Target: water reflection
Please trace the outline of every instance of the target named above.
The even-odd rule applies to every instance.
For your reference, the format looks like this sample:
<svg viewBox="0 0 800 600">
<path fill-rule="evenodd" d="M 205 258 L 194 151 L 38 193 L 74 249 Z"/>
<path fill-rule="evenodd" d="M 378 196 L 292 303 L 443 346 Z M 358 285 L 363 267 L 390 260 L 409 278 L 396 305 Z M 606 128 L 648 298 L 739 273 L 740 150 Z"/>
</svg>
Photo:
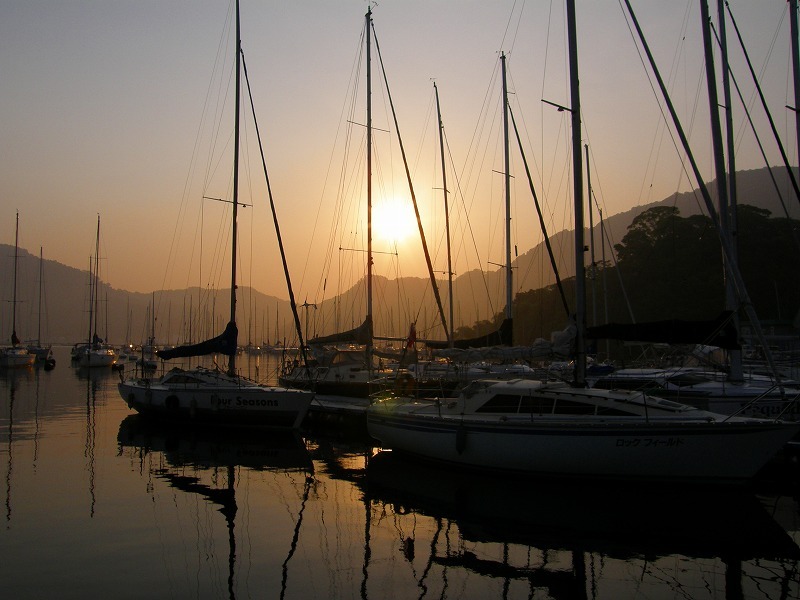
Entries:
<svg viewBox="0 0 800 600">
<path fill-rule="evenodd" d="M 800 598 L 798 479 L 780 478 L 775 488 L 759 483 L 755 491 L 559 484 L 462 473 L 412 462 L 378 450 L 337 423 L 289 438 L 264 432 L 185 430 L 151 424 L 132 415 L 115 388 L 119 376 L 110 370 L 83 370 L 60 366 L 52 371 L 0 372 L 0 479 L 5 485 L 5 527 L 0 529 L 0 567 L 4 597 L 113 597 L 280 598 L 620 598 Z M 68 366 L 68 349 L 59 349 L 59 364 Z"/>
<path fill-rule="evenodd" d="M 281 597 L 286 593 L 289 567 L 296 550 L 305 507 L 313 481 L 313 464 L 300 437 L 292 433 L 265 434 L 258 432 L 236 431 L 214 431 L 199 429 L 183 429 L 149 422 L 133 414 L 122 421 L 118 436 L 120 453 L 131 452 L 139 462 L 142 472 L 147 468 L 150 476 L 165 483 L 171 488 L 198 497 L 215 506 L 224 518 L 228 544 L 226 589 L 228 597 L 236 598 L 236 576 L 237 562 L 243 556 L 237 556 L 236 519 L 239 508 L 236 497 L 237 489 L 247 477 L 241 470 L 277 474 L 300 473 L 305 477 L 288 552 L 282 564 Z M 145 465 L 146 459 L 157 452 L 163 460 Z M 153 493 L 154 485 L 151 479 L 147 488 Z M 286 506 L 289 511 L 296 507 Z M 253 565 L 244 565 L 249 570 Z"/>
<path fill-rule="evenodd" d="M 7 427 L 7 454 L 6 493 L 6 500 L 5 504 L 6 510 L 6 522 L 10 523 L 12 512 L 12 492 L 13 456 L 14 430 L 14 403 L 16 392 L 16 381 L 13 377 L 8 380 L 8 410 Z"/>
<path fill-rule="evenodd" d="M 675 595 L 687 595 L 687 587 L 716 589 L 719 572 L 691 568 L 699 561 L 718 563 L 723 572 L 725 598 L 744 598 L 760 588 L 759 597 L 784 597 L 788 589 L 798 590 L 800 548 L 749 490 L 606 485 L 525 480 L 462 472 L 411 461 L 392 452 L 382 452 L 371 458 L 363 491 L 373 503 L 402 522 L 429 520 L 430 539 L 422 544 L 412 536 L 399 538 L 396 550 L 412 563 L 421 550 L 427 555 L 417 584 L 423 596 L 434 587 L 445 596 L 449 580 L 475 575 L 503 580 L 500 596 L 510 598 L 522 583 L 530 596 L 546 591 L 549 598 L 597 597 L 601 591 L 620 584 L 625 573 L 638 573 L 638 581 L 629 582 L 643 587 L 668 586 Z M 437 585 L 430 580 L 434 573 L 441 578 Z"/>
</svg>

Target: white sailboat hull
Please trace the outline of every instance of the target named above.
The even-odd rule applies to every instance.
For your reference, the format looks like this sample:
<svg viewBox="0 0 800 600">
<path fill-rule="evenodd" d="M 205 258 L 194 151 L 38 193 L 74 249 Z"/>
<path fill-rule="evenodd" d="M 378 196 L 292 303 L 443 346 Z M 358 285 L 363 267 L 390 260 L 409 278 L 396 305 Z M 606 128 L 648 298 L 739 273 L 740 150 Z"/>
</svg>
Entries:
<svg viewBox="0 0 800 600">
<path fill-rule="evenodd" d="M 10 369 L 15 368 L 25 368 L 30 366 L 34 363 L 36 356 L 30 353 L 24 348 L 12 347 L 0 349 L 0 368 Z"/>
<path fill-rule="evenodd" d="M 263 386 L 242 378 L 229 376 L 223 373 L 198 368 L 190 371 L 172 370 L 158 380 L 142 379 L 127 380 L 118 385 L 120 394 L 130 407 L 144 416 L 190 424 L 278 429 L 299 429 L 314 395 L 309 392 L 278 387 Z"/>
<path fill-rule="evenodd" d="M 116 362 L 117 358 L 113 350 L 109 349 L 101 349 L 99 350 L 91 350 L 80 353 L 77 358 L 77 363 L 79 367 L 86 368 L 97 368 L 113 366 Z"/>
<path fill-rule="evenodd" d="M 380 401 L 367 408 L 368 433 L 385 447 L 437 461 L 481 469 L 512 471 L 553 476 L 658 480 L 689 480 L 731 482 L 751 479 L 800 429 L 799 424 L 718 415 L 694 409 L 662 411 L 655 403 L 645 409 L 642 395 L 594 391 L 574 391 L 567 387 L 549 387 L 529 382 L 509 382 L 506 387 L 491 395 L 498 384 L 490 384 L 485 391 L 463 395 L 457 400 L 410 402 L 394 399 Z M 524 401 L 549 405 L 563 403 L 582 408 L 571 414 L 541 414 L 511 410 L 501 413 L 488 408 L 492 399 L 511 397 L 516 392 Z M 640 415 L 617 416 L 619 409 L 644 411 Z"/>
</svg>

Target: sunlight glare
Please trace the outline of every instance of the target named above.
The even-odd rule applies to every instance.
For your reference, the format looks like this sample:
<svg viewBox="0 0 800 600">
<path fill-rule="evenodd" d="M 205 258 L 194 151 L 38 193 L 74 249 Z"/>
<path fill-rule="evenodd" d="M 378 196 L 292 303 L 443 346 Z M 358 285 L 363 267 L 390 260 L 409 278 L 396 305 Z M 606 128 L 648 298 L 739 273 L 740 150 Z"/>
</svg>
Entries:
<svg viewBox="0 0 800 600">
<path fill-rule="evenodd" d="M 372 218 L 374 235 L 376 239 L 396 244 L 404 241 L 416 231 L 416 220 L 413 209 L 408 202 L 403 202 L 396 199 L 392 199 L 374 206 Z"/>
</svg>

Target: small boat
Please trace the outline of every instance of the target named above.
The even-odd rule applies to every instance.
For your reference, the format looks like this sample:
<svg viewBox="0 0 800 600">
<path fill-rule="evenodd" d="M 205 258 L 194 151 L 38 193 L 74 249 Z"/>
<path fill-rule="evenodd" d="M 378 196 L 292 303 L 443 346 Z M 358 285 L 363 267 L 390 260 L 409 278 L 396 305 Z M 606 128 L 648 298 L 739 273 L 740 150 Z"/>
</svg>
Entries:
<svg viewBox="0 0 800 600">
<path fill-rule="evenodd" d="M 479 380 L 468 385 L 456 398 L 411 401 L 398 398 L 383 398 L 367 409 L 367 431 L 385 447 L 429 459 L 475 468 L 511 471 L 554 476 L 659 480 L 698 480 L 704 482 L 735 482 L 750 479 L 800 430 L 800 424 L 745 417 L 721 415 L 640 392 L 575 388 L 565 383 L 524 380 Z"/>
<path fill-rule="evenodd" d="M 85 346 L 83 350 L 77 355 L 77 366 L 81 368 L 94 368 L 113 367 L 117 360 L 117 356 L 112 348 L 98 341 L 97 343 Z"/>
<path fill-rule="evenodd" d="M 99 258 L 100 236 L 100 218 L 98 214 L 94 262 L 94 266 L 90 263 L 89 335 L 89 342 L 82 345 L 75 345 L 71 353 L 79 368 L 104 368 L 113 367 L 118 359 L 115 350 L 101 339 L 97 332 L 97 324 L 99 308 Z"/>
<path fill-rule="evenodd" d="M 28 352 L 35 355 L 35 364 L 42 365 L 48 370 L 54 368 L 56 363 L 50 345 L 42 345 L 41 340 L 41 328 L 42 302 L 43 296 L 42 292 L 43 288 L 43 252 L 40 246 L 39 273 L 38 313 L 37 326 L 37 337 L 35 341 L 28 344 L 27 348 Z"/>
<path fill-rule="evenodd" d="M 16 346 L 12 344 L 12 346 L 0 348 L 0 368 L 10 369 L 17 368 L 26 368 L 32 366 L 35 360 L 35 355 L 29 353 L 27 349 L 20 346 Z"/>
<path fill-rule="evenodd" d="M 236 325 L 236 262 L 238 201 L 240 76 L 243 70 L 239 21 L 239 5 L 236 1 L 236 33 L 235 37 L 236 83 L 234 149 L 234 173 L 231 248 L 231 316 L 224 332 L 218 336 L 199 343 L 155 351 L 162 360 L 219 353 L 229 356 L 227 371 L 198 367 L 188 370 L 174 368 L 159 378 L 134 378 L 121 381 L 118 388 L 122 397 L 132 409 L 145 416 L 184 424 L 285 429 L 299 429 L 313 398 L 312 392 L 264 385 L 240 376 L 236 370 L 236 364 L 238 329 Z"/>
<path fill-rule="evenodd" d="M 595 380 L 592 387 L 599 389 L 614 389 L 643 390 L 652 395 L 684 403 L 714 412 L 725 414 L 743 413 L 750 416 L 800 420 L 800 401 L 800 383 L 790 380 L 778 385 L 775 379 L 766 375 L 746 374 L 740 382 L 731 381 L 727 373 L 698 367 L 677 367 L 673 368 L 632 368 L 616 370 Z"/>
<path fill-rule="evenodd" d="M 0 347 L 0 368 L 7 369 L 30 367 L 34 363 L 36 356 L 28 352 L 26 348 L 20 345 L 20 341 L 16 332 L 17 281 L 18 243 L 19 221 L 19 214 L 17 211 L 16 218 L 16 225 L 13 284 L 12 311 L 12 327 L 11 346 Z"/>
<path fill-rule="evenodd" d="M 174 368 L 158 379 L 144 378 L 127 380 L 119 384 L 119 391 L 130 407 L 145 417 L 154 417 L 161 420 L 186 423 L 236 427 L 298 429 L 303 421 L 312 397 L 309 392 L 262 385 L 237 375 L 231 375 L 219 370 L 198 367 L 190 370 Z"/>
</svg>

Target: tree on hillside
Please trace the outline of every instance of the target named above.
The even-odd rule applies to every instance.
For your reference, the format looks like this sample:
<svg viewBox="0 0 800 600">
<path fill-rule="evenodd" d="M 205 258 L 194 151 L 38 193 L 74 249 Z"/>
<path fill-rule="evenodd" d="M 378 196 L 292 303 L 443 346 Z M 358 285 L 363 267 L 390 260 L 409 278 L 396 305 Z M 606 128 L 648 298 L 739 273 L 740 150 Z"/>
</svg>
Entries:
<svg viewBox="0 0 800 600">
<path fill-rule="evenodd" d="M 677 208 L 661 206 L 646 211 L 634 219 L 621 243 L 615 246 L 620 272 L 637 321 L 680 318 L 685 319 L 703 319 L 716 314 L 723 308 L 723 277 L 719 239 L 710 218 L 702 215 L 693 215 L 682 219 Z"/>
<path fill-rule="evenodd" d="M 608 295 L 604 295 L 598 283 L 598 319 L 603 322 L 607 302 L 609 322 L 630 323 L 629 302 L 635 322 L 675 319 L 688 320 L 707 320 L 715 318 L 724 308 L 724 272 L 719 237 L 710 218 L 699 214 L 681 218 L 678 208 L 657 206 L 642 213 L 633 220 L 621 242 L 616 245 L 617 266 L 599 265 L 598 282 L 605 270 Z M 800 234 L 800 221 L 772 217 L 767 210 L 741 205 L 738 211 L 738 234 L 736 238 L 739 268 L 756 311 L 762 320 L 782 319 L 790 322 L 800 307 L 800 254 L 794 238 Z M 539 337 L 549 338 L 551 333 L 563 329 L 568 322 L 556 286 L 551 286 L 519 293 L 514 300 L 514 341 L 519 344 L 529 344 Z M 492 318 L 456 331 L 456 338 L 476 337 L 496 328 L 502 320 L 502 312 Z M 574 277 L 563 282 L 569 303 L 573 303 Z M 619 283 L 620 279 L 625 283 L 624 295 Z"/>
</svg>

